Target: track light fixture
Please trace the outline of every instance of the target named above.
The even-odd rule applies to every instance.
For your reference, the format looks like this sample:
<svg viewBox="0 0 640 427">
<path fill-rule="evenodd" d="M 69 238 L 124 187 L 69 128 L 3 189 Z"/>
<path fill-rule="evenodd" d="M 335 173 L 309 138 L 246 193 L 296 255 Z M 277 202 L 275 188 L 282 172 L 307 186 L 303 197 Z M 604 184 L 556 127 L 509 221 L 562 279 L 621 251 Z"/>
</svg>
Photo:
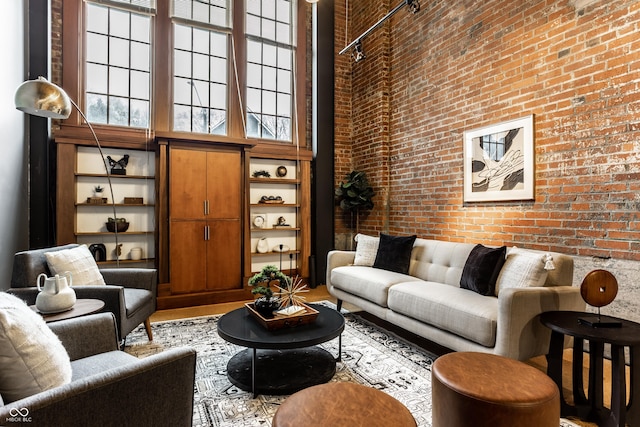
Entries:
<svg viewBox="0 0 640 427">
<path fill-rule="evenodd" d="M 418 0 L 403 0 L 402 2 L 376 23 L 338 53 L 341 55 L 350 50 L 353 49 L 352 56 L 355 62 L 358 62 L 366 58 L 362 45 L 362 40 L 403 7 L 406 5 L 412 14 L 416 14 L 420 9 L 420 4 Z"/>
<path fill-rule="evenodd" d="M 354 47 L 354 49 L 352 53 L 353 58 L 356 63 L 367 58 L 363 50 L 362 44 L 360 40 L 358 40 Z"/>
</svg>

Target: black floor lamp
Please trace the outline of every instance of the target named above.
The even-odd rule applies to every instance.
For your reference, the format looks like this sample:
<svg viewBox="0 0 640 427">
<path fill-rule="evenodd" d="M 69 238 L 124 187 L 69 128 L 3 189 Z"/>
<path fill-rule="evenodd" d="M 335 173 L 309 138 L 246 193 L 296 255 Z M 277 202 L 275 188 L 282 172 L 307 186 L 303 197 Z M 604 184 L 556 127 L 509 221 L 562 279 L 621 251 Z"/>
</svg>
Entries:
<svg viewBox="0 0 640 427">
<path fill-rule="evenodd" d="M 101 156 L 108 182 L 111 198 L 111 203 L 113 211 L 113 221 L 117 221 L 116 207 L 111 179 L 111 174 L 99 141 L 93 127 L 77 104 L 71 99 L 63 89 L 42 77 L 35 80 L 29 80 L 21 84 L 16 91 L 14 99 L 16 108 L 19 110 L 31 115 L 55 119 L 66 119 L 70 116 L 73 105 L 76 109 L 89 128 Z M 118 239 L 117 224 L 114 224 L 115 248 L 116 263 L 119 267 L 119 246 Z"/>
</svg>

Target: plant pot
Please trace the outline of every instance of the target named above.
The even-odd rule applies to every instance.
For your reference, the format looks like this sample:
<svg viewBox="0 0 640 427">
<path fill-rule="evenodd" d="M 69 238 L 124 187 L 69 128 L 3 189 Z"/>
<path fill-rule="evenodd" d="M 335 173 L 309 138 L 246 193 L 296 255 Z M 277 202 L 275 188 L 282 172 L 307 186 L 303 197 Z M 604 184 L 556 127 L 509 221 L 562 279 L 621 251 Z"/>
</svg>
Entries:
<svg viewBox="0 0 640 427">
<path fill-rule="evenodd" d="M 279 308 L 279 304 L 277 299 L 273 297 L 269 298 L 262 296 L 264 297 L 257 298 L 254 302 L 255 308 L 263 317 L 268 318 L 273 318 L 273 312 Z"/>
</svg>

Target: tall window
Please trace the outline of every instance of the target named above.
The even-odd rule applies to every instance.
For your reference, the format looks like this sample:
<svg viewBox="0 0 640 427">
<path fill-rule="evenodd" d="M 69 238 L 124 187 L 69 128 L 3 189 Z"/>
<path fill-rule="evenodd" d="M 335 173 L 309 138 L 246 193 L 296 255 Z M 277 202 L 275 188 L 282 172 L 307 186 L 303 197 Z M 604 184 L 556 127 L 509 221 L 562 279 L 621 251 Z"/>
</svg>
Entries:
<svg viewBox="0 0 640 427">
<path fill-rule="evenodd" d="M 173 17 L 175 21 L 173 27 L 173 130 L 212 134 L 226 135 L 227 111 L 228 35 L 224 30 L 229 27 L 230 15 L 227 0 L 173 0 Z"/>
<path fill-rule="evenodd" d="M 90 122 L 145 128 L 149 126 L 150 120 L 151 60 L 151 19 L 149 15 L 133 12 L 126 9 L 126 5 L 117 8 L 87 2 L 86 13 L 86 70 L 85 75 L 86 115 Z"/>
<path fill-rule="evenodd" d="M 253 137 L 290 141 L 292 137 L 293 76 L 292 69 L 295 47 L 294 0 L 246 0 L 246 14 L 245 27 L 247 43 L 246 122 L 248 136 Z"/>
</svg>

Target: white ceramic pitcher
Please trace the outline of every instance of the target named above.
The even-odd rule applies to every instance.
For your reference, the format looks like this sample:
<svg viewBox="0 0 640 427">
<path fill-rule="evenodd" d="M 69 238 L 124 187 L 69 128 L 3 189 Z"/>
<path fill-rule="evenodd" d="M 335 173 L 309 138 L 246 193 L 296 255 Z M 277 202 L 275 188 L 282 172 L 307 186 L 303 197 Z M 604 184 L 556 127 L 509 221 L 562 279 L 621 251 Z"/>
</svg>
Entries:
<svg viewBox="0 0 640 427">
<path fill-rule="evenodd" d="M 42 313 L 48 314 L 65 311 L 73 307 L 76 301 L 76 296 L 75 291 L 71 288 L 72 284 L 72 274 L 68 271 L 61 275 L 57 274 L 53 277 L 47 277 L 45 273 L 41 273 L 37 279 L 37 288 L 40 291 L 36 298 L 36 308 Z"/>
</svg>

